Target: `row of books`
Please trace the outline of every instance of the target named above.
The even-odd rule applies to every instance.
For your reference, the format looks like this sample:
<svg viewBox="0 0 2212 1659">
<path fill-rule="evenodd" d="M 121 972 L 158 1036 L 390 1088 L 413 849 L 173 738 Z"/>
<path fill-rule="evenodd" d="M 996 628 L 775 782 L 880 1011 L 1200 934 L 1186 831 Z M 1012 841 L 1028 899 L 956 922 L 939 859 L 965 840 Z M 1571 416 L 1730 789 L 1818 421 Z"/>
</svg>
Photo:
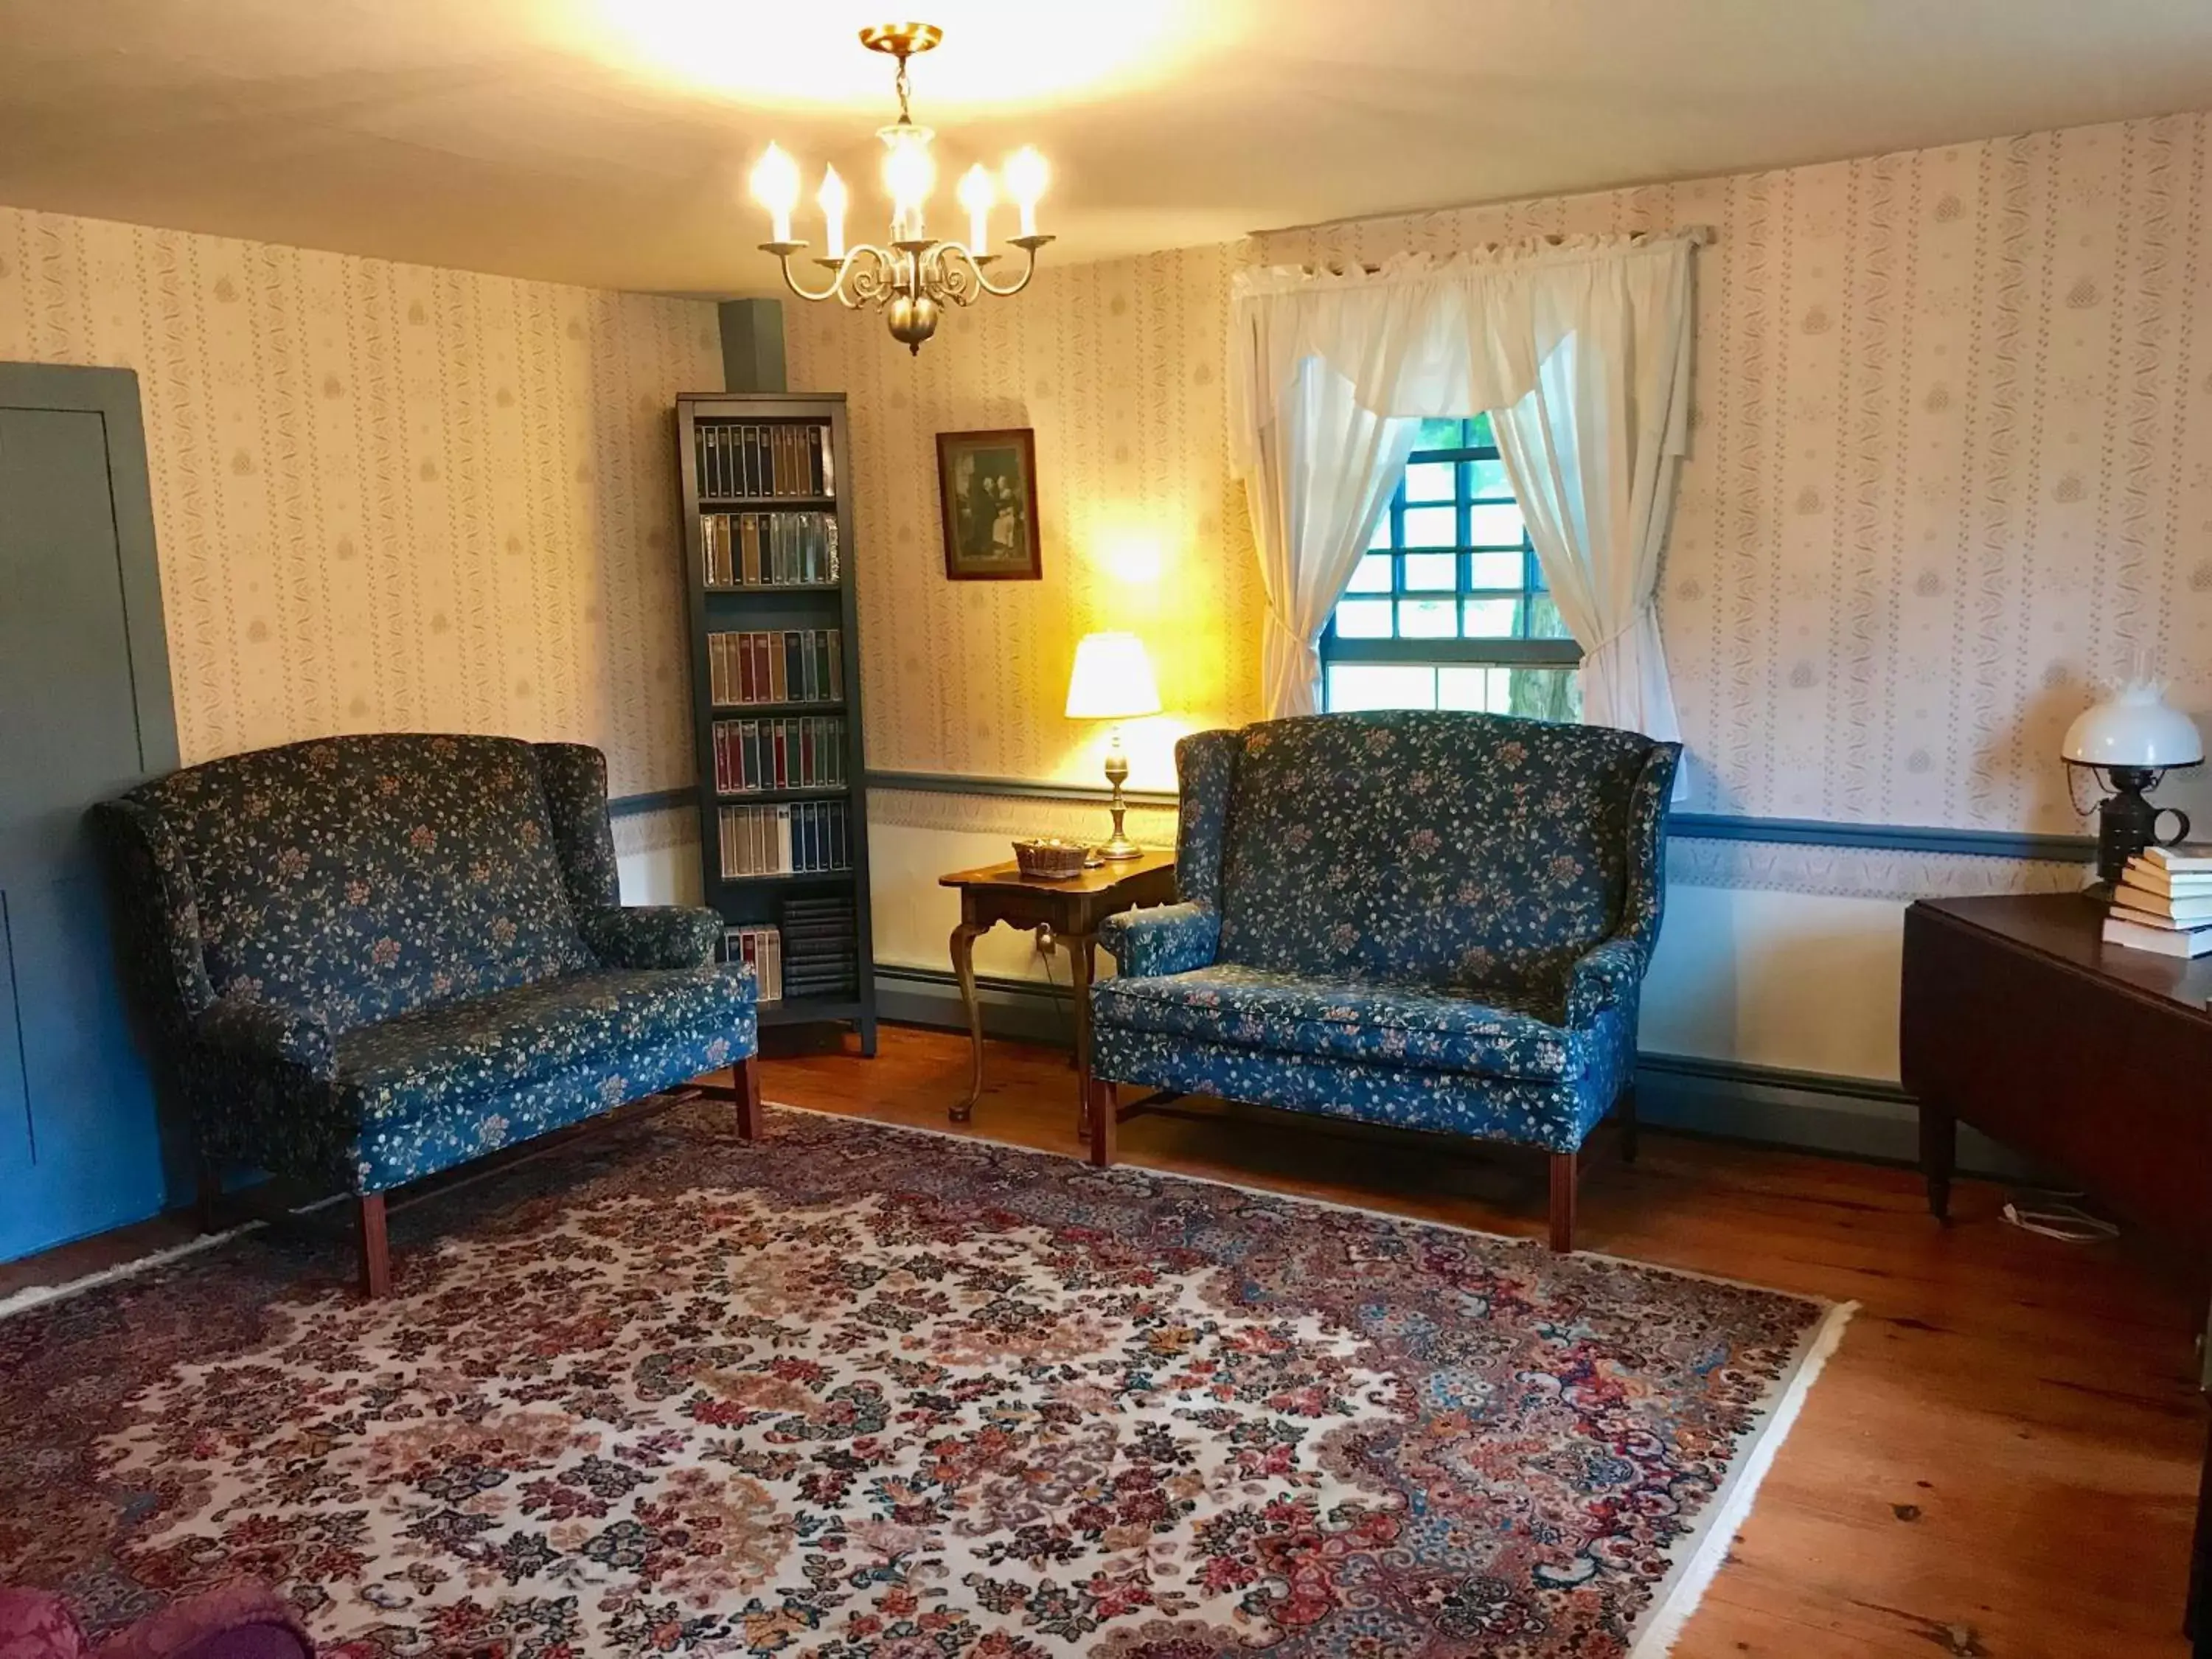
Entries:
<svg viewBox="0 0 2212 1659">
<path fill-rule="evenodd" d="M 761 703 L 839 702 L 843 700 L 842 629 L 831 628 L 714 633 L 708 635 L 710 698 L 716 708 Z"/>
<path fill-rule="evenodd" d="M 761 1004 L 782 1000 L 781 945 L 780 929 L 769 925 L 746 925 L 727 927 L 725 933 L 724 955 L 726 962 L 742 962 L 754 968 L 757 1000 Z"/>
<path fill-rule="evenodd" d="M 696 427 L 699 489 L 702 496 L 720 498 L 793 496 L 829 497 L 836 495 L 835 461 L 826 426 L 819 422 L 762 424 L 703 421 Z"/>
<path fill-rule="evenodd" d="M 772 512 L 702 512 L 700 516 L 703 581 L 711 589 L 725 589 L 836 584 L 840 572 L 837 521 L 834 513 L 818 510 Z"/>
<path fill-rule="evenodd" d="M 846 801 L 841 799 L 752 805 L 724 805 L 720 811 L 719 839 L 722 875 L 728 879 L 766 875 L 822 873 L 845 871 L 851 867 L 850 828 Z"/>
<path fill-rule="evenodd" d="M 715 790 L 723 794 L 781 789 L 844 787 L 847 780 L 844 720 L 840 716 L 801 716 L 761 720 L 716 720 L 712 729 Z"/>
<path fill-rule="evenodd" d="M 2101 935 L 2106 942 L 2173 957 L 2195 957 L 2212 951 L 2212 843 L 2172 847 L 2152 847 L 2129 860 L 2115 889 Z"/>
<path fill-rule="evenodd" d="M 781 912 L 782 985 L 792 997 L 850 997 L 858 994 L 857 936 L 853 901 L 849 895 L 794 896 L 784 902 Z"/>
<path fill-rule="evenodd" d="M 857 937 L 851 900 L 833 896 L 791 899 L 783 905 L 781 924 L 747 923 L 726 927 L 724 940 L 725 960 L 747 963 L 754 969 L 761 1003 L 779 1002 L 786 999 L 848 998 L 858 993 Z"/>
</svg>

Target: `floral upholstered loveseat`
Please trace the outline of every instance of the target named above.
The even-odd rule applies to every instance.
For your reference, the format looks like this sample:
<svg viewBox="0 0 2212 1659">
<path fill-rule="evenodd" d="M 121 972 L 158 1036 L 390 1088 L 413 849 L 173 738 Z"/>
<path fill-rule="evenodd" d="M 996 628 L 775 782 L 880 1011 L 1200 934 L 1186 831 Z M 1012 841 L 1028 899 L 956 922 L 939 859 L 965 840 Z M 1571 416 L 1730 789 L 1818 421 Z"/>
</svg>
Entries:
<svg viewBox="0 0 2212 1659">
<path fill-rule="evenodd" d="M 358 1195 L 364 1287 L 374 1296 L 387 1287 L 383 1195 L 390 1189 L 729 1065 L 737 1066 L 740 1133 L 757 1128 L 755 987 L 748 968 L 715 963 L 721 919 L 705 908 L 620 906 L 602 754 L 591 747 L 484 737 L 398 734 L 337 737 L 233 756 L 184 769 L 94 809 L 116 884 L 122 935 L 162 1080 L 191 1112 L 206 1201 L 225 1167 L 252 1167 Z"/>
<path fill-rule="evenodd" d="M 1113 1159 L 1115 1084 L 1133 1084 L 1538 1147 L 1552 1154 L 1552 1243 L 1571 1249 L 1577 1158 L 1586 1135 L 1618 1103 L 1631 1125 L 1638 990 L 1662 920 L 1664 827 L 1680 746 L 1621 731 L 1455 712 L 1314 715 L 1197 734 L 1177 745 L 1181 793 L 1176 903 L 1109 918 L 1099 933 L 1120 971 L 1092 989 L 1091 1155 L 1102 1164 Z"/>
</svg>

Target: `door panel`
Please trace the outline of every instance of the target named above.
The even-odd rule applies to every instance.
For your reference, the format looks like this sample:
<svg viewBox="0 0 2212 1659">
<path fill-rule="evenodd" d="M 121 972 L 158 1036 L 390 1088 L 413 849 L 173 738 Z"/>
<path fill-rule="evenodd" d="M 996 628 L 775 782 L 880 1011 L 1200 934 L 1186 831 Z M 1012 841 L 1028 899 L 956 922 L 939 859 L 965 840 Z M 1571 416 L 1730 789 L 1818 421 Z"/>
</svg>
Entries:
<svg viewBox="0 0 2212 1659">
<path fill-rule="evenodd" d="M 165 1197 L 161 1140 L 149 1078 L 123 1015 L 103 884 L 85 820 L 87 806 L 174 763 L 165 662 L 147 672 L 146 571 L 130 568 L 152 556 L 135 381 L 119 371 L 0 368 L 0 974 L 7 981 L 0 1001 L 0 1260 L 152 1214 Z M 118 471 L 136 463 L 137 488 L 118 488 Z M 148 719 L 148 690 L 159 693 L 154 718 Z"/>
</svg>

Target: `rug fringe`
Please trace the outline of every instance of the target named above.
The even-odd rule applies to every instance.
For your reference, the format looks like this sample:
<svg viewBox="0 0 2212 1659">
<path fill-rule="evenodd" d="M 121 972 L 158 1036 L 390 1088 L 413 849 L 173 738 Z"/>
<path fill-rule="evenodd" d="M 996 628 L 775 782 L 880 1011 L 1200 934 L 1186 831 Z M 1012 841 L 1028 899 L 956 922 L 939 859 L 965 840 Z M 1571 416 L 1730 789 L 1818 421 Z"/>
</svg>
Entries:
<svg viewBox="0 0 2212 1659">
<path fill-rule="evenodd" d="M 1777 1385 L 1778 1392 L 1759 1434 L 1717 1496 L 1689 1556 L 1674 1568 L 1626 1659 L 1666 1659 L 1726 1560 L 1776 1455 L 1794 1426 L 1805 1400 L 1840 1342 L 1845 1328 L 1861 1305 L 1854 1301 L 1832 1304 L 1820 1325 L 1811 1333 L 1792 1371 Z"/>
<path fill-rule="evenodd" d="M 0 1300 L 0 1319 L 9 1318 L 50 1303 L 70 1297 L 98 1287 L 144 1273 L 219 1245 L 264 1224 L 256 1220 L 219 1232 L 203 1235 L 174 1246 L 58 1284 L 27 1286 Z"/>
</svg>

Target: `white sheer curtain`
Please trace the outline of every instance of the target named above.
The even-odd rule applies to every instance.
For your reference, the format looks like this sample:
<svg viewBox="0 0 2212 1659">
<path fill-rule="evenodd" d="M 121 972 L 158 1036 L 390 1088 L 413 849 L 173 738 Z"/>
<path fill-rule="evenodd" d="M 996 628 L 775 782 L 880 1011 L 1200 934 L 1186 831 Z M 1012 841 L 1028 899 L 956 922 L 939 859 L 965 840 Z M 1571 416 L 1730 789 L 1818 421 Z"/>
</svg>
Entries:
<svg viewBox="0 0 2212 1659">
<path fill-rule="evenodd" d="M 1230 389 L 1233 465 L 1245 479 L 1271 602 L 1285 632 L 1304 629 L 1305 702 L 1282 701 L 1271 643 L 1265 690 L 1270 714 L 1312 708 L 1312 644 L 1365 541 L 1406 453 L 1387 442 L 1342 444 L 1365 429 L 1315 388 L 1340 385 L 1344 400 L 1381 426 L 1488 410 L 1547 579 L 1583 653 L 1584 718 L 1671 738 L 1678 733 L 1652 603 L 1677 462 L 1686 437 L 1691 250 L 1706 234 L 1688 231 L 1661 236 L 1590 238 L 1481 251 L 1443 261 L 1408 255 L 1375 272 L 1273 268 L 1241 273 L 1232 296 Z M 1336 538 L 1302 532 L 1304 526 L 1349 522 L 1352 502 L 1373 495 L 1346 557 Z M 1276 603 L 1278 572 L 1291 578 L 1279 592 L 1327 594 L 1316 606 Z"/>
<path fill-rule="evenodd" d="M 1317 359 L 1304 362 L 1278 417 L 1260 437 L 1261 460 L 1245 480 L 1267 605 L 1262 644 L 1262 705 L 1270 718 L 1316 712 L 1320 706 L 1318 638 L 1386 508 L 1418 429 L 1419 422 L 1374 415 L 1357 404 L 1351 382 Z"/>
</svg>

